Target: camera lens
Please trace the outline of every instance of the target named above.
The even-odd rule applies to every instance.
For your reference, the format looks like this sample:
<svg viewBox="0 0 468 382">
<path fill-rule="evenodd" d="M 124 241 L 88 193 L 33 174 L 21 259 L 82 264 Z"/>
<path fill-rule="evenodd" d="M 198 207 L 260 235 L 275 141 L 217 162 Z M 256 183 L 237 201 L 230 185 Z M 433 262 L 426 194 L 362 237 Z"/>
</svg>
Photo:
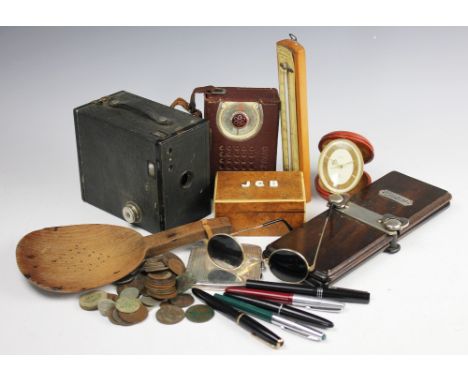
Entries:
<svg viewBox="0 0 468 382">
<path fill-rule="evenodd" d="M 280 249 L 273 252 L 269 257 L 268 262 L 271 272 L 280 280 L 288 282 L 302 282 L 308 275 L 308 265 L 304 257 L 298 253 L 294 251 L 286 249 Z"/>
<path fill-rule="evenodd" d="M 241 245 L 232 237 L 226 234 L 216 234 L 208 240 L 207 250 L 210 258 L 218 267 L 229 270 L 238 268 L 244 262 L 244 254 Z"/>
</svg>

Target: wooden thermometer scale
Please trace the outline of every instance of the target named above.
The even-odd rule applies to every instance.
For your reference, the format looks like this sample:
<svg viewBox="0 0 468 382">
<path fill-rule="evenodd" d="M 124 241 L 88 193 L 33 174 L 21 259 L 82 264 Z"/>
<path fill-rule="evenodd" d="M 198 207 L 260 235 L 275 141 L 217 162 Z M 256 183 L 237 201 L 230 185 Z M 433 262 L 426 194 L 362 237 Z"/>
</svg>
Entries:
<svg viewBox="0 0 468 382">
<path fill-rule="evenodd" d="M 290 33 L 290 39 L 282 40 L 276 43 L 277 49 L 278 72 L 279 78 L 279 92 L 281 103 L 281 130 L 283 157 L 283 171 L 302 171 L 303 173 L 306 196 L 307 201 L 311 201 L 311 185 L 310 168 L 307 107 L 306 72 L 305 51 L 302 45 L 297 42 L 297 38 Z"/>
</svg>

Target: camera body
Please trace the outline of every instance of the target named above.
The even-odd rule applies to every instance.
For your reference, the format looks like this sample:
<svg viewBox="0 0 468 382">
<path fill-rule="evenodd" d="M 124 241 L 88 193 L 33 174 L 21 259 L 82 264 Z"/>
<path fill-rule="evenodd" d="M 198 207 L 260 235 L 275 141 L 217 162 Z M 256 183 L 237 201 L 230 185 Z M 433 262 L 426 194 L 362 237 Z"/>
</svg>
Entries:
<svg viewBox="0 0 468 382">
<path fill-rule="evenodd" d="M 83 200 L 114 215 L 151 232 L 157 232 L 191 222 L 202 218 L 211 213 L 209 155 L 209 129 L 207 121 L 189 114 L 129 93 L 121 91 L 74 109 L 74 114 L 80 173 L 80 181 Z"/>
</svg>

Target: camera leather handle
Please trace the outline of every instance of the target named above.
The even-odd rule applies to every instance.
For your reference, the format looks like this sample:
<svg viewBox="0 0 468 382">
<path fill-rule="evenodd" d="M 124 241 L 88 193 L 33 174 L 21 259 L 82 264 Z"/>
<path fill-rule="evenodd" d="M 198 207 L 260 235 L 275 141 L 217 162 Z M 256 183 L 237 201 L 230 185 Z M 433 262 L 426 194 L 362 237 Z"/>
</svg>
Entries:
<svg viewBox="0 0 468 382">
<path fill-rule="evenodd" d="M 196 103 L 195 98 L 196 94 L 205 94 L 219 88 L 214 86 L 210 85 L 208 86 L 198 87 L 193 90 L 190 98 L 190 102 L 185 101 L 183 98 L 178 98 L 169 106 L 173 108 L 179 106 L 183 108 L 191 114 L 198 117 L 202 118 L 202 112 L 196 108 Z"/>
<path fill-rule="evenodd" d="M 129 101 L 127 102 L 110 98 L 105 104 L 110 107 L 127 111 L 143 117 L 152 121 L 159 125 L 163 128 L 172 122 L 167 118 L 159 114 L 155 113 L 152 109 L 138 103 L 134 103 Z"/>
</svg>

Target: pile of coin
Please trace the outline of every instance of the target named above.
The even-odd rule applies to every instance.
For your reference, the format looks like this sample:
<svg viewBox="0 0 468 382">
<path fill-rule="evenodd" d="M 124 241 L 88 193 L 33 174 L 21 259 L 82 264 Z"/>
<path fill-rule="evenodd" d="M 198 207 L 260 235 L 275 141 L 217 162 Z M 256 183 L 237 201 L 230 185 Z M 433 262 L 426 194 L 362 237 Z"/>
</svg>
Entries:
<svg viewBox="0 0 468 382">
<path fill-rule="evenodd" d="M 185 266 L 181 259 L 171 252 L 160 255 L 149 257 L 140 268 L 116 282 L 117 295 L 100 290 L 88 292 L 80 296 L 80 306 L 85 310 L 97 310 L 113 324 L 127 326 L 136 324 L 145 320 L 149 309 L 159 305 L 160 309 L 156 313 L 156 319 L 163 324 L 174 324 L 181 321 L 186 317 L 192 322 L 206 322 L 214 315 L 213 309 L 205 305 L 195 305 L 184 311 L 183 308 L 187 308 L 195 302 L 191 295 L 184 292 L 191 287 L 193 281 L 185 272 Z"/>
<path fill-rule="evenodd" d="M 150 257 L 144 262 L 143 270 L 146 274 L 144 285 L 147 295 L 148 295 L 159 300 L 165 300 L 177 297 L 176 277 L 183 274 L 185 271 L 185 266 L 181 259 L 172 253 L 167 253 Z"/>
<path fill-rule="evenodd" d="M 190 294 L 182 293 L 190 288 L 193 280 L 185 272 L 185 266 L 181 259 L 172 253 L 167 253 L 148 258 L 140 268 L 115 283 L 118 294 L 113 294 L 100 290 L 91 291 L 80 296 L 80 307 L 85 310 L 99 310 L 101 314 L 109 319 L 113 324 L 125 326 L 133 325 L 143 321 L 147 318 L 149 309 L 160 304 L 160 308 L 156 313 L 156 319 L 163 324 L 175 324 L 186 318 L 193 322 L 205 322 L 212 318 L 214 314 L 213 310 L 205 305 L 195 305 L 185 311 L 182 309 L 190 306 L 194 303 L 194 299 Z"/>
<path fill-rule="evenodd" d="M 130 287 L 124 289 L 119 295 L 115 295 L 99 290 L 89 292 L 81 295 L 79 301 L 82 308 L 86 310 L 98 310 L 101 314 L 109 319 L 113 324 L 127 326 L 133 325 L 144 321 L 148 315 L 148 309 L 139 298 L 140 292 L 136 287 Z"/>
<path fill-rule="evenodd" d="M 172 272 L 168 271 L 162 271 L 158 272 L 148 273 L 145 280 L 144 285 L 147 295 L 159 300 L 165 300 L 177 297 L 176 282 L 176 277 Z"/>
</svg>

